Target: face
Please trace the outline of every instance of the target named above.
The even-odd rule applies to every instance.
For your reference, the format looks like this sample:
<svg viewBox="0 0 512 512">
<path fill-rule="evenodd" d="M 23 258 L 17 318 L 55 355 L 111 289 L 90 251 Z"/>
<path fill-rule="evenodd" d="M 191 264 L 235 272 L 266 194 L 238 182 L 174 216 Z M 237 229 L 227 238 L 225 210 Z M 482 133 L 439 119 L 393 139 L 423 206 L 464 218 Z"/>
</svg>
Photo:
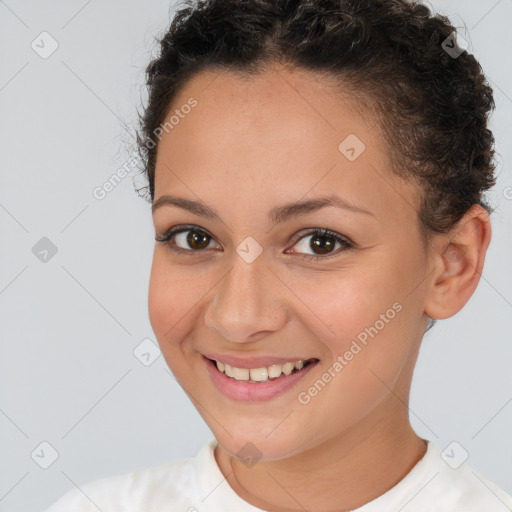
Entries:
<svg viewBox="0 0 512 512">
<path fill-rule="evenodd" d="M 155 241 L 149 291 L 149 317 L 166 362 L 215 435 L 220 445 L 234 457 L 252 443 L 264 461 L 285 458 L 348 434 L 364 436 L 372 425 L 407 421 L 397 396 L 407 400 L 412 371 L 425 325 L 424 305 L 427 258 L 422 245 L 417 215 L 418 189 L 391 174 L 388 154 L 380 131 L 369 113 L 348 96 L 344 98 L 309 72 L 269 69 L 261 75 L 245 79 L 230 73 L 201 72 L 185 85 L 172 107 L 182 113 L 172 129 L 164 130 L 158 146 L 153 217 L 156 237 L 162 238 L 173 227 L 181 229 L 166 242 Z M 300 369 L 265 382 L 252 382 L 265 376 L 265 371 L 256 369 L 300 360 L 310 362 Z M 237 367 L 234 379 L 221 373 L 210 358 Z M 320 200 L 331 197 L 332 205 L 316 203 L 284 210 L 283 205 Z M 178 205 L 164 199 L 164 195 L 189 200 Z M 191 202 L 202 202 L 203 209 L 190 210 Z"/>
</svg>

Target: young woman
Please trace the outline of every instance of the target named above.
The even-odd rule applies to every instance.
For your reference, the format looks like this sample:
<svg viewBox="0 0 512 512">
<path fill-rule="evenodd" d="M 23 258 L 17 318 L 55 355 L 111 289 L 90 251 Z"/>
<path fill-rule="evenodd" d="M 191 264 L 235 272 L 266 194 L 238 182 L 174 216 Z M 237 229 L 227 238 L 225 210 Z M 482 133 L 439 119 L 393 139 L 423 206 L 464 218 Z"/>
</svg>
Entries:
<svg viewBox="0 0 512 512">
<path fill-rule="evenodd" d="M 494 183 L 493 137 L 486 124 L 494 99 L 477 60 L 462 49 L 447 18 L 434 15 L 421 3 L 404 0 L 207 0 L 191 3 L 177 12 L 158 55 L 147 67 L 149 101 L 142 118 L 139 141 L 147 178 L 156 238 L 149 291 L 149 317 L 166 362 L 216 437 L 195 457 L 83 484 L 60 499 L 48 511 L 253 511 L 464 512 L 512 510 L 512 498 L 465 463 L 461 444 L 441 448 L 417 435 L 409 421 L 408 404 L 411 379 L 423 335 L 436 320 L 451 317 L 465 305 L 477 287 L 491 236 L 490 211 L 482 196 Z"/>
</svg>

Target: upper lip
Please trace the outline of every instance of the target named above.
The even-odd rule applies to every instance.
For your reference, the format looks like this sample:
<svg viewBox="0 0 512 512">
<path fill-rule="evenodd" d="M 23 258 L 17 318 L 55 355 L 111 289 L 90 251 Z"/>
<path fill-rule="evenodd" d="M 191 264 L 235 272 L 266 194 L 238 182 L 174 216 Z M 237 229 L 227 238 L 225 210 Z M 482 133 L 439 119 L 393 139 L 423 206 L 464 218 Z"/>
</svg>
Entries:
<svg viewBox="0 0 512 512">
<path fill-rule="evenodd" d="M 235 367 L 240 368 L 252 369 L 270 366 L 276 364 L 283 364 L 289 362 L 295 362 L 299 360 L 305 361 L 313 359 L 318 360 L 315 358 L 307 358 L 299 356 L 284 357 L 272 356 L 262 356 L 250 358 L 245 358 L 221 354 L 215 354 L 212 353 L 208 354 L 203 354 L 206 358 L 228 364 Z"/>
</svg>

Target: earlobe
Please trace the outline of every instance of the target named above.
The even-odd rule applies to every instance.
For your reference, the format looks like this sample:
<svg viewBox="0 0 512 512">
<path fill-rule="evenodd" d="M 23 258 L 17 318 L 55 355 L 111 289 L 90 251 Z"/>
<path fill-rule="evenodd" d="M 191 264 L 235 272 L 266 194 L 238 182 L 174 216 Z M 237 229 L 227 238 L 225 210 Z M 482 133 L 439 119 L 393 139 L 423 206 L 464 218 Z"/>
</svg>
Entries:
<svg viewBox="0 0 512 512">
<path fill-rule="evenodd" d="M 467 302 L 477 287 L 483 267 L 486 253 L 491 237 L 491 227 L 489 215 L 485 209 L 479 205 L 473 205 L 450 233 L 445 235 L 439 235 L 433 254 L 434 270 L 428 284 L 429 287 L 425 302 L 425 313 L 432 318 L 437 319 L 449 318 L 458 312 Z"/>
</svg>

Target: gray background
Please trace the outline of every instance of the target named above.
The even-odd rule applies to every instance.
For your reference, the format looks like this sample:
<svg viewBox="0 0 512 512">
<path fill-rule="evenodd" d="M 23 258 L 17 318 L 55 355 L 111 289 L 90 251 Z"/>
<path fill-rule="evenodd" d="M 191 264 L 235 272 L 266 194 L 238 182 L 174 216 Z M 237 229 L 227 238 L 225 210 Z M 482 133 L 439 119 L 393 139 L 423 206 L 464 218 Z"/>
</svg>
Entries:
<svg viewBox="0 0 512 512">
<path fill-rule="evenodd" d="M 137 109 L 146 96 L 142 89 L 144 69 L 154 51 L 154 36 L 161 35 L 169 20 L 169 2 L 157 0 L 66 1 L 54 2 L 0 0 L 0 110 L 1 171 L 0 206 L 1 243 L 0 280 L 1 342 L 0 365 L 0 511 L 42 510 L 74 485 L 196 454 L 212 434 L 159 357 L 146 367 L 132 351 L 146 338 L 154 340 L 147 312 L 147 293 L 154 237 L 149 204 L 137 196 L 131 176 L 126 178 L 101 201 L 91 193 L 129 160 L 131 151 L 124 123 L 133 128 Z M 425 337 L 414 376 L 410 408 L 412 423 L 418 434 L 435 441 L 442 449 L 455 440 L 470 454 L 467 463 L 512 494 L 512 346 L 509 328 L 512 310 L 512 229 L 512 185 L 511 160 L 512 80 L 510 67 L 512 0 L 472 1 L 432 1 L 434 8 L 447 15 L 462 29 L 465 23 L 471 51 L 475 53 L 495 90 L 497 109 L 492 120 L 498 153 L 498 183 L 489 198 L 498 209 L 492 218 L 493 237 L 480 284 L 467 305 L 455 317 L 439 322 Z M 58 42 L 58 49 L 44 60 L 30 45 L 45 30 Z M 42 263 L 31 250 L 45 236 L 57 247 L 57 253 Z M 52 453 L 42 442 L 49 442 L 60 455 L 46 470 L 41 467 Z"/>
</svg>

